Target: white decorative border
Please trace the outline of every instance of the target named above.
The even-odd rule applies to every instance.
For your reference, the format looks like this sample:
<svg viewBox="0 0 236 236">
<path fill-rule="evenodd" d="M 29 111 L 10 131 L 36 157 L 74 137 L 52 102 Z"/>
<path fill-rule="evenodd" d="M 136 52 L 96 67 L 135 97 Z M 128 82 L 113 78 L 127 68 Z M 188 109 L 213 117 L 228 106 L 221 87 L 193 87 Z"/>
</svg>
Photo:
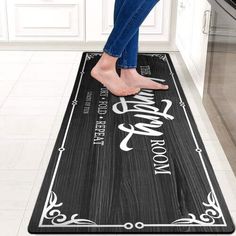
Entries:
<svg viewBox="0 0 236 236">
<path fill-rule="evenodd" d="M 189 218 L 183 218 L 173 221 L 172 224 L 191 224 L 208 225 L 212 225 L 215 223 L 215 219 L 223 218 L 222 217 L 222 213 L 220 208 L 216 203 L 216 199 L 215 195 L 211 192 L 208 194 L 207 201 L 208 201 L 207 203 L 203 202 L 203 205 L 209 208 L 207 209 L 206 209 L 205 213 L 201 214 L 198 220 L 195 215 L 191 213 L 187 214 L 189 215 Z"/>
<path fill-rule="evenodd" d="M 155 56 L 159 57 L 162 61 L 166 60 L 177 92 L 180 100 L 179 105 L 183 108 L 189 127 L 195 143 L 196 147 L 195 151 L 198 152 L 201 161 L 208 181 L 210 186 L 211 190 L 207 197 L 208 203 L 203 203 L 204 206 L 209 207 L 209 209 L 206 209 L 205 213 L 201 214 L 198 220 L 194 214 L 189 213 L 189 218 L 185 218 L 179 219 L 174 221 L 169 224 L 145 224 L 142 222 L 136 222 L 135 224 L 128 222 L 124 224 L 117 225 L 98 225 L 94 222 L 90 220 L 86 219 L 80 219 L 76 218 L 79 214 L 73 214 L 68 221 L 68 217 L 61 213 L 59 209 L 54 208 L 59 207 L 64 203 L 57 203 L 57 197 L 56 193 L 52 191 L 52 189 L 55 179 L 58 167 L 62 156 L 62 152 L 65 151 L 65 147 L 64 147 L 69 128 L 75 107 L 77 104 L 77 99 L 80 86 L 84 72 L 85 65 L 87 60 L 91 60 L 94 56 L 101 55 L 101 53 L 86 53 L 86 54 L 82 70 L 80 73 L 80 78 L 77 90 L 75 96 L 74 100 L 72 102 L 72 108 L 69 119 L 61 146 L 58 150 L 59 154 L 50 185 L 38 227 L 123 227 L 126 229 L 132 229 L 135 225 L 135 228 L 140 229 L 147 227 L 187 227 L 191 226 L 198 227 L 204 227 L 209 226 L 214 227 L 223 226 L 227 226 L 226 222 L 221 209 L 212 184 L 205 164 L 201 153 L 202 151 L 199 147 L 198 143 L 195 136 L 185 108 L 185 103 L 183 102 L 170 65 L 166 54 L 147 54 L 143 53 L 142 55 Z M 216 218 L 223 218 L 223 224 L 214 224 Z M 47 219 L 51 220 L 52 225 L 47 225 L 43 224 L 43 219 Z"/>
<path fill-rule="evenodd" d="M 87 219 L 83 219 L 77 218 L 78 214 L 73 214 L 68 220 L 68 217 L 64 214 L 62 214 L 60 210 L 56 208 L 58 208 L 64 204 L 62 203 L 58 203 L 57 200 L 57 196 L 55 192 L 51 191 L 49 200 L 49 204 L 44 212 L 43 218 L 51 220 L 52 225 L 56 225 L 65 226 L 74 224 L 77 225 L 95 225 L 96 223 Z"/>
</svg>

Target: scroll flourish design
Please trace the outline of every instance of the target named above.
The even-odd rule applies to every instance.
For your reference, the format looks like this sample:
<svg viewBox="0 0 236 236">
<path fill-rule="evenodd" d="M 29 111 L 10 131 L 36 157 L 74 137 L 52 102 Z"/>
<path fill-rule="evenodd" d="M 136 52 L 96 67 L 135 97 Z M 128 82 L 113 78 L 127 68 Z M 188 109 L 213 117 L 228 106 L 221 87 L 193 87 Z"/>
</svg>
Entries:
<svg viewBox="0 0 236 236">
<path fill-rule="evenodd" d="M 44 213 L 43 214 L 43 218 L 50 220 L 53 225 L 61 225 L 59 226 L 71 225 L 75 224 L 76 225 L 96 225 L 96 223 L 92 221 L 87 219 L 83 219 L 77 218 L 78 214 L 73 214 L 68 220 L 68 218 L 64 213 L 63 215 L 59 209 L 55 209 L 60 207 L 63 205 L 62 201 L 61 203 L 57 203 L 57 196 L 55 192 L 51 191 L 49 199 L 49 204 L 46 208 Z"/>
<path fill-rule="evenodd" d="M 203 202 L 203 205 L 207 207 L 205 213 L 201 214 L 197 220 L 197 218 L 194 214 L 190 213 L 188 214 L 189 216 L 189 218 L 183 218 L 173 221 L 172 224 L 189 224 L 208 225 L 212 225 L 215 223 L 215 219 L 223 218 L 222 217 L 222 212 L 220 208 L 217 204 L 215 195 L 211 192 L 210 192 L 207 197 L 207 203 Z"/>
</svg>

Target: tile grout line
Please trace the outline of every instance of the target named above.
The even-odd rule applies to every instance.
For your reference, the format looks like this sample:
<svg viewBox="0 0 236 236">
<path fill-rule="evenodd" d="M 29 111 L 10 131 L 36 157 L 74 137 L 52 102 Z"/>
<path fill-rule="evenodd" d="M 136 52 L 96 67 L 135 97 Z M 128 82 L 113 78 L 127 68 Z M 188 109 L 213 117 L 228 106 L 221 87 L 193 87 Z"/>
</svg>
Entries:
<svg viewBox="0 0 236 236">
<path fill-rule="evenodd" d="M 39 176 L 40 172 L 44 172 L 47 171 L 40 167 L 45 157 L 47 148 L 51 138 L 52 134 L 52 133 L 54 126 L 52 126 L 48 137 L 46 146 L 43 152 L 42 158 L 39 164 L 39 169 L 37 169 L 37 172 L 32 185 L 29 195 L 29 197 L 24 210 L 23 211 L 22 219 L 21 219 L 17 232 L 17 234 L 15 235 L 19 236 L 20 230 L 24 219 L 26 215 L 27 208 L 29 205 L 30 199 L 32 195 L 35 183 Z M 53 123 L 54 125 L 59 111 L 61 107 L 64 98 L 65 98 L 64 94 L 67 88 L 68 84 L 70 81 L 70 79 L 69 79 L 72 73 L 73 68 L 74 64 L 73 62 L 73 66 L 72 64 L 69 74 L 67 78 L 67 82 L 64 89 L 63 94 L 63 95 L 61 98 L 60 105 L 59 103 L 58 108 L 53 121 Z M 73 61 L 75 61 L 76 55 L 74 59 Z M 81 62 L 81 57 L 80 60 Z M 39 194 L 39 189 L 38 192 Z"/>
<path fill-rule="evenodd" d="M 25 71 L 27 67 L 30 63 L 35 64 L 43 64 L 42 62 L 36 63 L 32 62 L 32 60 L 33 56 L 35 56 L 35 52 L 36 53 L 38 52 L 34 50 L 30 51 L 33 53 L 29 56 L 29 58 L 25 64 L 24 68 L 23 68 L 14 84 L 8 94 L 4 100 L 0 105 L 0 116 L 1 114 L 1 109 L 4 104 L 12 91 L 15 87 L 17 83 L 22 76 L 22 75 Z M 54 64 L 71 64 L 72 67 L 74 66 L 76 58 L 79 55 L 77 54 L 76 56 L 76 53 L 74 57 L 72 61 L 72 62 L 67 63 L 63 62 L 59 63 L 57 62 Z M 61 96 L 37 96 L 37 98 L 46 98 L 51 97 L 49 98 L 56 97 L 60 97 L 61 99 Z M 11 96 L 15 98 L 21 97 L 23 96 Z M 68 78 L 71 73 L 71 70 L 73 69 L 71 68 L 68 76 Z M 80 52 L 80 53 L 83 51 L 78 51 L 77 53 Z M 45 81 L 43 80 L 37 80 L 40 81 Z M 53 79 L 52 81 L 54 81 Z M 67 87 L 67 84 L 66 85 Z"/>
<path fill-rule="evenodd" d="M 31 55 L 29 58 L 24 67 L 20 73 L 14 84 L 10 90 L 8 94 L 1 104 L 0 105 L 0 114 L 1 116 L 1 111 L 2 107 L 6 101 L 9 97 L 10 93 L 12 92 L 16 85 L 19 80 L 25 71 L 29 64 L 33 56 L 33 51 Z"/>
</svg>

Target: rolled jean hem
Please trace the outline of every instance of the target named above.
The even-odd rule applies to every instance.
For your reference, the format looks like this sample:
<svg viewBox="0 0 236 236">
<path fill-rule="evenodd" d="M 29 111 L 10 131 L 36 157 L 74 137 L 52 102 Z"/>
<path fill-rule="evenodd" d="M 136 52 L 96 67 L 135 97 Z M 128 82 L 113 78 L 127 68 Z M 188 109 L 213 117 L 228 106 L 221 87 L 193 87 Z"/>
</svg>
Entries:
<svg viewBox="0 0 236 236">
<path fill-rule="evenodd" d="M 118 63 L 117 67 L 120 68 L 128 69 L 129 68 L 137 68 L 137 66 L 135 65 L 119 65 Z"/>
<path fill-rule="evenodd" d="M 118 55 L 119 54 L 114 54 L 114 53 L 105 48 L 103 48 L 103 52 L 105 52 L 109 55 L 115 57 L 121 57 L 122 54 Z"/>
</svg>

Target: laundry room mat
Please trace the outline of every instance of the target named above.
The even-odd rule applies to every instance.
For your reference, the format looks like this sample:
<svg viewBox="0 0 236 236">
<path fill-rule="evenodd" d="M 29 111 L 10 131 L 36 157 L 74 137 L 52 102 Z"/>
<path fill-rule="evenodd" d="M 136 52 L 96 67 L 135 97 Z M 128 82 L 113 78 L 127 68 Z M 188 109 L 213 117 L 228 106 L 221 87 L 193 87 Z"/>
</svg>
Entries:
<svg viewBox="0 0 236 236">
<path fill-rule="evenodd" d="M 142 89 L 138 94 L 125 97 L 119 97 L 112 94 L 99 82 L 91 77 L 90 72 L 101 56 L 103 52 L 83 52 L 82 57 L 73 89 L 51 156 L 28 227 L 29 233 L 202 233 L 233 233 L 234 225 L 194 119 L 169 54 L 165 53 L 139 53 L 137 71 L 144 76 L 154 78 L 154 81 L 170 85 L 168 90 L 160 90 Z M 120 68 L 116 70 L 120 75 Z"/>
</svg>

